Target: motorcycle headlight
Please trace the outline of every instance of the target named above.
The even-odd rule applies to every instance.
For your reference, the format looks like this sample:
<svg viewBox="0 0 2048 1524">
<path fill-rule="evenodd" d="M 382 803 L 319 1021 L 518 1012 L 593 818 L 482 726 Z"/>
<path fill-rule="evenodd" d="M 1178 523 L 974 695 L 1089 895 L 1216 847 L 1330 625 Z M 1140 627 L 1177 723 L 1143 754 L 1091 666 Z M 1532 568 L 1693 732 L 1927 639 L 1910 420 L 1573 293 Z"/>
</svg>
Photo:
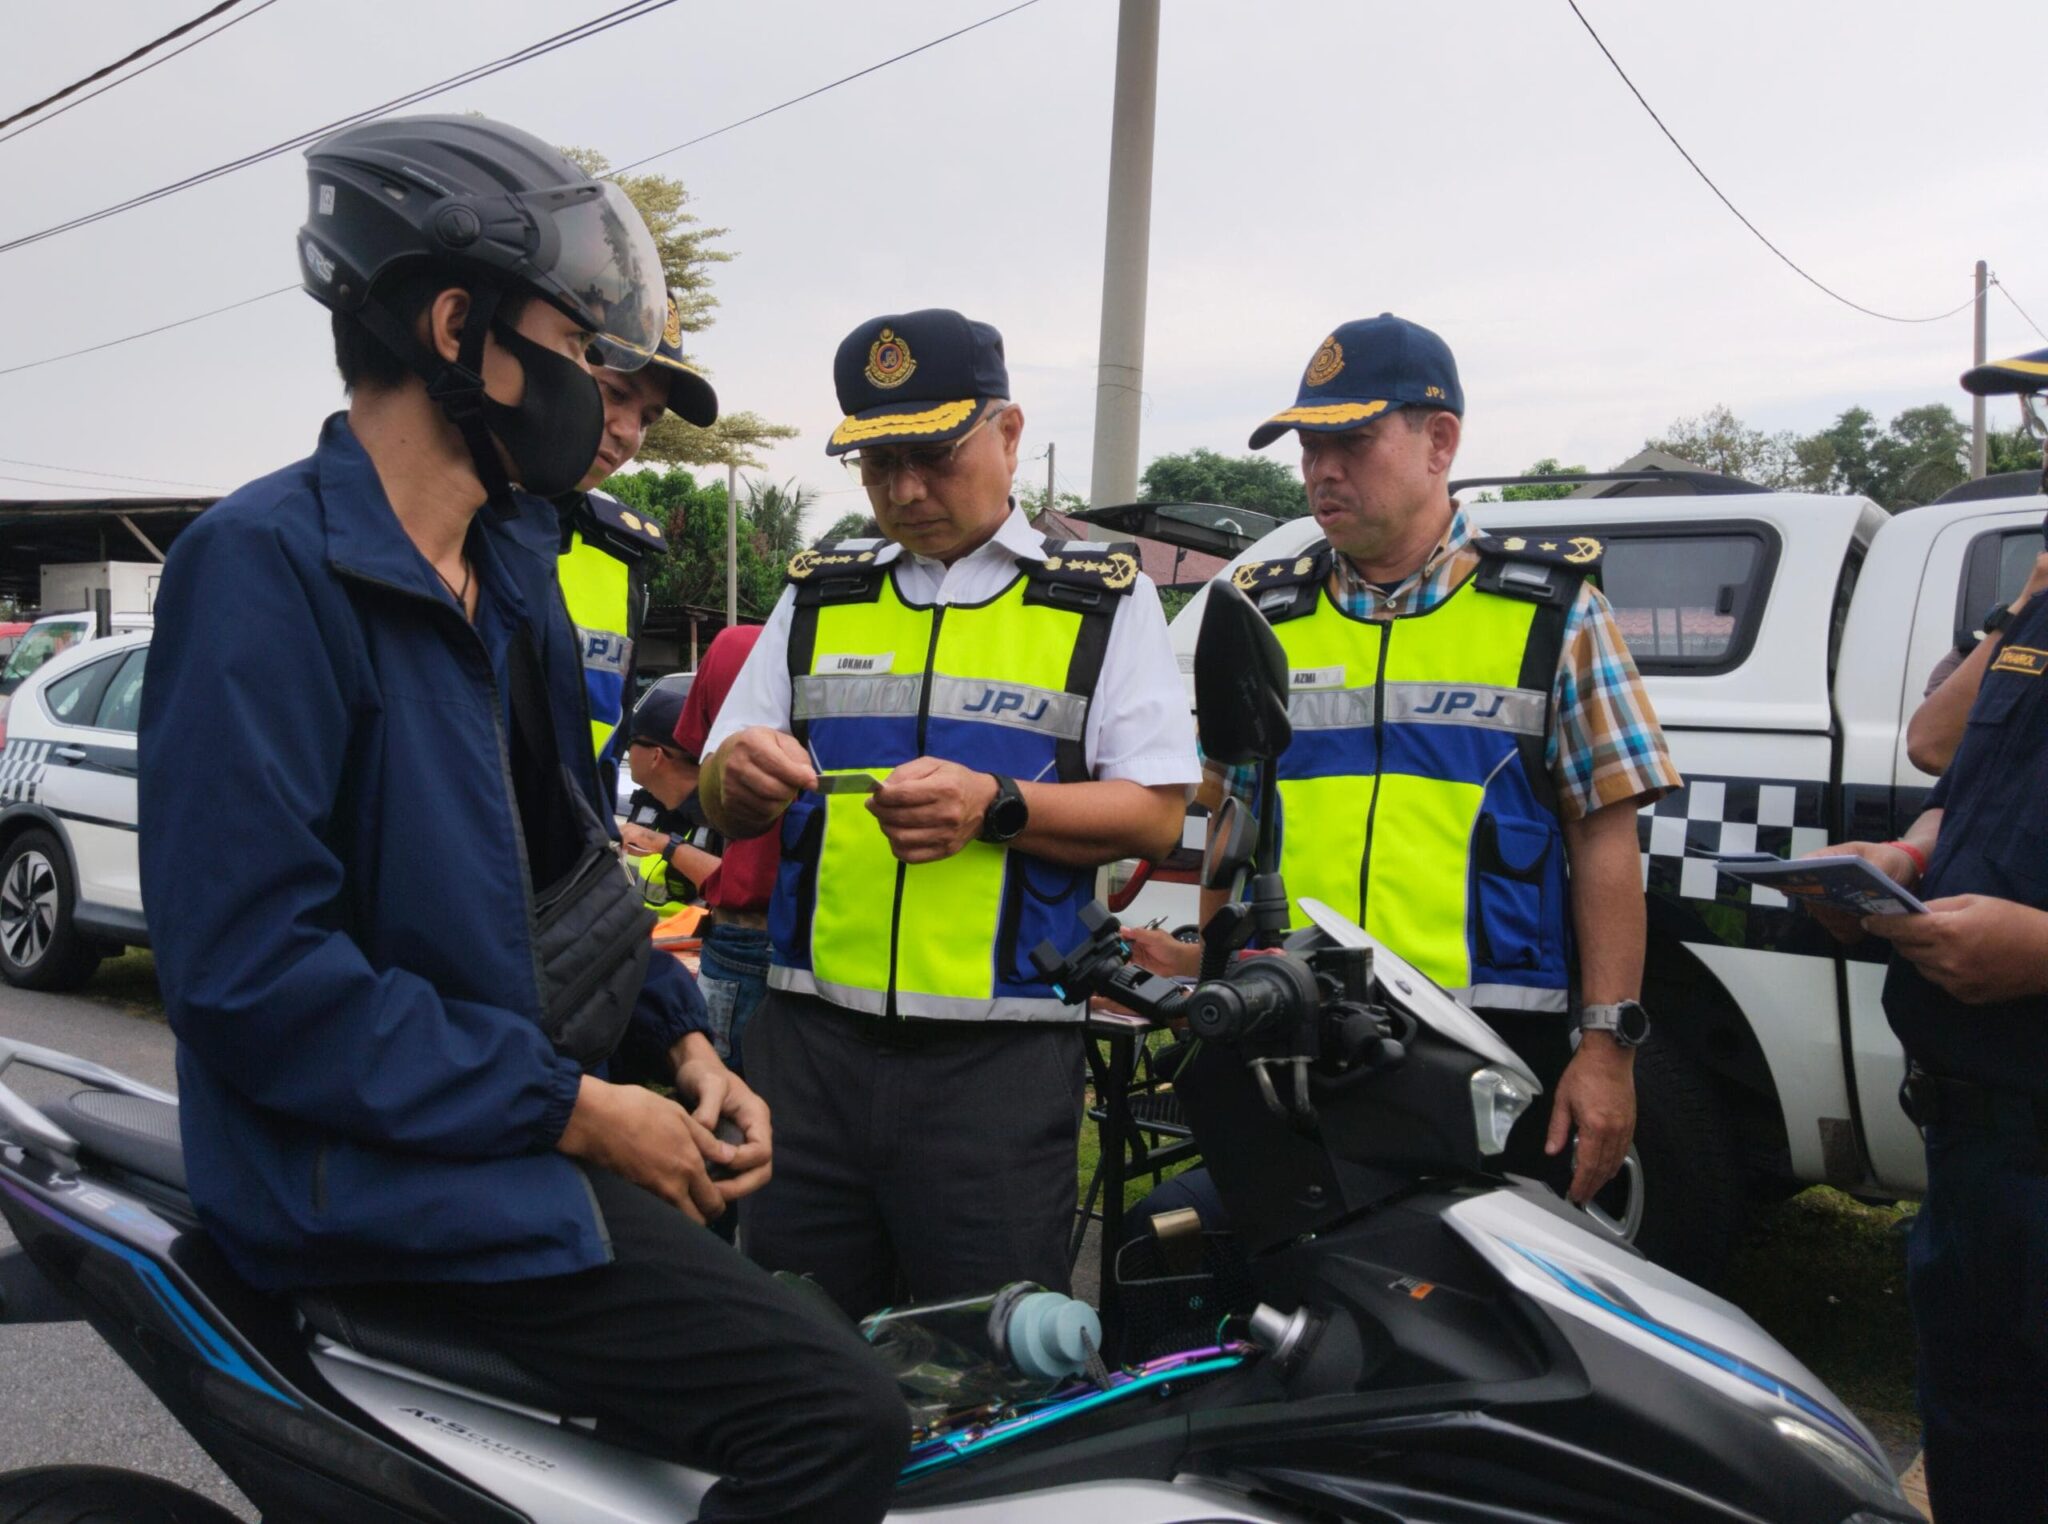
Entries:
<svg viewBox="0 0 2048 1524">
<path fill-rule="evenodd" d="M 1524 1080 L 1488 1066 L 1477 1071 L 1471 1076 L 1469 1084 L 1478 1148 L 1482 1155 L 1494 1155 L 1503 1151 L 1515 1123 L 1533 1102 L 1534 1092 Z"/>
<path fill-rule="evenodd" d="M 1772 1419 L 1773 1426 L 1780 1435 L 1841 1474 L 1867 1486 L 1874 1486 L 1886 1494 L 1903 1502 L 1904 1495 L 1890 1470 L 1848 1442 L 1813 1425 L 1786 1415 Z M 1843 1524 L 1855 1524 L 1864 1520 L 1883 1520 L 1883 1514 L 1859 1513 Z"/>
</svg>

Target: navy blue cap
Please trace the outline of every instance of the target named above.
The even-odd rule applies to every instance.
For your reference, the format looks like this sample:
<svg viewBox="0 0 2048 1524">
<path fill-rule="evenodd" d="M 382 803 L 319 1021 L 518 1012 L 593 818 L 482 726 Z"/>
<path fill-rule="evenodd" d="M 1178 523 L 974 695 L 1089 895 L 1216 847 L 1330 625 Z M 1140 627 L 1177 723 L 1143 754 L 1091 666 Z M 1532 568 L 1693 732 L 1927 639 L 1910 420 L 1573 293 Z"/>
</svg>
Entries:
<svg viewBox="0 0 2048 1524">
<path fill-rule="evenodd" d="M 972 427 L 992 400 L 1010 398 L 1002 336 L 992 325 L 972 321 L 951 309 L 926 309 L 874 318 L 854 329 L 840 344 L 834 362 L 834 383 L 844 418 L 828 440 L 827 455 L 840 455 L 863 447 L 904 443 L 935 444 L 954 440 Z"/>
<path fill-rule="evenodd" d="M 682 330 L 679 308 L 673 292 L 669 293 L 663 331 L 651 355 L 601 333 L 593 344 L 598 361 L 628 372 L 645 368 L 648 374 L 666 384 L 668 410 L 697 427 L 710 427 L 718 418 L 718 399 L 708 380 L 686 362 L 681 346 Z"/>
<path fill-rule="evenodd" d="M 686 688 L 665 678 L 651 686 L 635 706 L 631 716 L 629 740 L 648 741 L 673 749 L 680 749 L 674 736 L 686 699 Z"/>
<path fill-rule="evenodd" d="M 2048 347 L 2024 355 L 1988 363 L 1965 372 L 1960 379 L 1962 387 L 1974 395 L 1999 395 L 2048 391 Z"/>
<path fill-rule="evenodd" d="M 1407 406 L 1423 406 L 1463 415 L 1464 399 L 1451 349 L 1432 331 L 1386 312 L 1377 317 L 1345 323 L 1323 340 L 1305 369 L 1294 405 L 1262 423 L 1250 436 L 1250 448 L 1261 449 L 1287 431 L 1343 432 L 1360 428 L 1375 418 Z"/>
</svg>

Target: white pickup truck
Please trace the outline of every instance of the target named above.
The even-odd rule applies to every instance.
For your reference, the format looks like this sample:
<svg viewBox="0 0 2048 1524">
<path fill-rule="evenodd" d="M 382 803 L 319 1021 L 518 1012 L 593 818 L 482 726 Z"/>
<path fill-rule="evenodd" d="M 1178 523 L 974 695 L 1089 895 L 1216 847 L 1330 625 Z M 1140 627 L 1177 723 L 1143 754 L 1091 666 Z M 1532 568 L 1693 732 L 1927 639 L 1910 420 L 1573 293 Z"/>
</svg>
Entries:
<svg viewBox="0 0 2048 1524">
<path fill-rule="evenodd" d="M 1925 1184 L 1921 1142 L 1896 1102 L 1904 1060 L 1880 1004 L 1884 967 L 1876 947 L 1846 952 L 1776 893 L 1739 884 L 1686 852 L 1767 851 L 1791 857 L 1838 839 L 1891 839 L 1910 825 L 1934 780 L 1908 760 L 1903 734 L 1933 666 L 1996 605 L 2017 594 L 2042 546 L 2044 499 L 2030 475 L 1972 484 L 1940 503 L 1891 515 L 1865 499 L 1770 492 L 1712 478 L 1693 477 L 1696 492 L 1469 505 L 1477 522 L 1492 531 L 1560 541 L 1590 535 L 1605 547 L 1601 575 L 1687 784 L 1640 818 L 1650 926 L 1645 1001 L 1657 1026 L 1638 1067 L 1641 1112 L 1636 1150 L 1596 1209 L 1650 1255 L 1700 1280 L 1715 1276 L 1750 1199 L 1822 1181 L 1873 1198 L 1918 1194 Z M 1192 920 L 1190 885 L 1149 884 L 1124 919 Z M 1291 556 L 1320 537 L 1312 520 L 1283 523 L 1231 563 Z M 1206 592 L 1176 617 L 1172 637 L 1188 671 Z"/>
</svg>

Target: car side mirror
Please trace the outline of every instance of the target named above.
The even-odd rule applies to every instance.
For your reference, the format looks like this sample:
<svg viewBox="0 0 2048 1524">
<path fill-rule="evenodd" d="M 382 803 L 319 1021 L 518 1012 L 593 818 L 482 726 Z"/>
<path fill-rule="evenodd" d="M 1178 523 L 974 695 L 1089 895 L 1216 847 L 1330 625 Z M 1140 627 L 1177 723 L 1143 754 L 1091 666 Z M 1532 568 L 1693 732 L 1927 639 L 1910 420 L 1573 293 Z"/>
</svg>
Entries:
<svg viewBox="0 0 2048 1524">
<path fill-rule="evenodd" d="M 1231 765 L 1274 760 L 1287 748 L 1293 734 L 1288 714 L 1288 666 L 1283 648 L 1270 626 L 1243 591 L 1225 579 L 1211 583 L 1197 640 L 1194 668 L 1197 713 L 1203 751 L 1208 758 Z"/>
<path fill-rule="evenodd" d="M 1225 799 L 1210 821 L 1208 840 L 1204 855 L 1201 882 L 1206 889 L 1227 891 L 1232 888 L 1238 875 L 1252 860 L 1258 829 L 1252 812 L 1235 796 Z"/>
</svg>

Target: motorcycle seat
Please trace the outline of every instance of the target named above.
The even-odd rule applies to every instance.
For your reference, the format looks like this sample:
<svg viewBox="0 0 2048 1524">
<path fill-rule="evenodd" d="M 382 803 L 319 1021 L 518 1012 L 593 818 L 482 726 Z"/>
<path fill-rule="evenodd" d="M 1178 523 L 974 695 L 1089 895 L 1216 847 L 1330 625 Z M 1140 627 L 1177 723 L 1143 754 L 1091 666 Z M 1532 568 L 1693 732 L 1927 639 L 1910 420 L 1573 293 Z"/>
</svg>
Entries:
<svg viewBox="0 0 2048 1524">
<path fill-rule="evenodd" d="M 563 1391 L 533 1374 L 496 1349 L 435 1318 L 409 1299 L 402 1288 L 333 1287 L 295 1293 L 294 1304 L 309 1328 L 348 1349 L 465 1388 L 551 1414 L 573 1413 L 576 1405 Z"/>
<path fill-rule="evenodd" d="M 188 1187 L 176 1105 L 101 1089 L 83 1089 L 64 1099 L 41 1106 L 48 1118 L 76 1140 L 85 1153 L 149 1181 L 184 1193 Z"/>
</svg>

